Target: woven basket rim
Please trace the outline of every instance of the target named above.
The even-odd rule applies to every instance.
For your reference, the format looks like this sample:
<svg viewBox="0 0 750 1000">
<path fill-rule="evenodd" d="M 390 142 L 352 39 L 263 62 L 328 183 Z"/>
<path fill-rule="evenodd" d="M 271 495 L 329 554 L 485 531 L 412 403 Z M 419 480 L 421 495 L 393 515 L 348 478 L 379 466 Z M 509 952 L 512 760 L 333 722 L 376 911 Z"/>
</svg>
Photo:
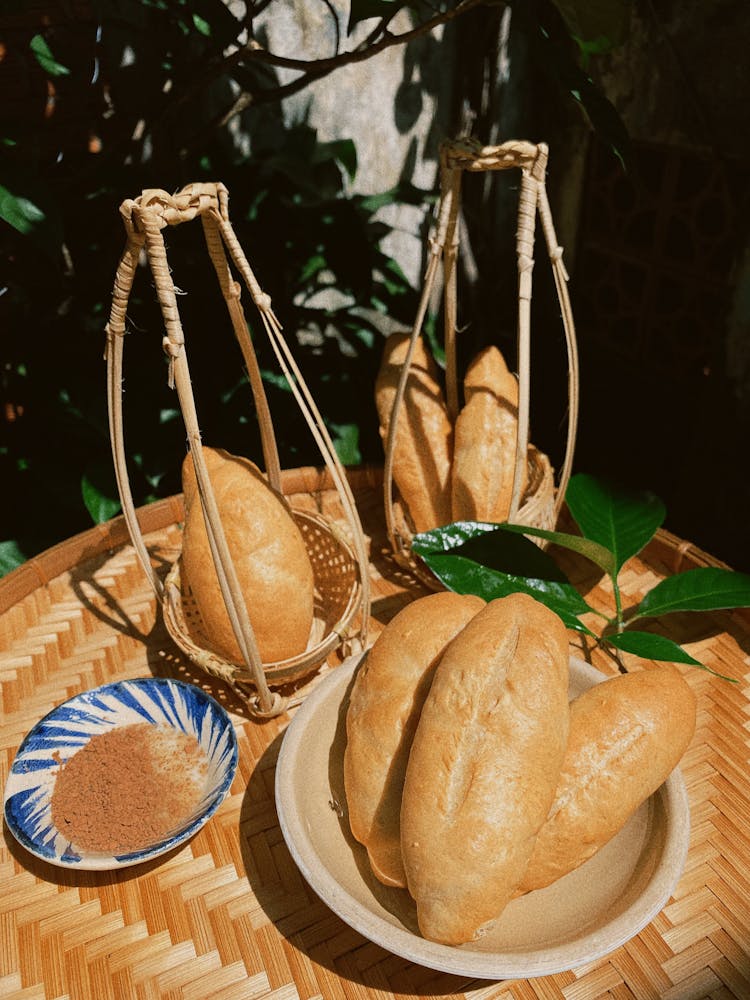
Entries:
<svg viewBox="0 0 750 1000">
<path fill-rule="evenodd" d="M 529 469 L 533 476 L 533 480 L 513 523 L 551 529 L 554 525 L 556 490 L 554 479 L 554 471 L 547 455 L 538 449 L 530 448 L 528 455 Z M 394 525 L 394 557 L 399 565 L 413 573 L 420 581 L 433 590 L 446 589 L 412 550 L 411 545 L 415 532 L 411 531 L 397 487 L 393 483 L 393 490 L 395 497 L 394 507 L 397 512 Z"/>
<path fill-rule="evenodd" d="M 352 547 L 333 522 L 317 512 L 293 508 L 292 517 L 310 523 L 329 537 L 349 561 L 352 569 L 353 581 L 345 608 L 337 620 L 320 639 L 308 645 L 304 651 L 286 659 L 261 664 L 268 684 L 282 684 L 291 682 L 315 670 L 331 653 L 351 640 L 354 635 L 352 624 L 362 608 L 363 595 L 358 563 Z M 171 637 L 183 652 L 197 665 L 231 683 L 255 686 L 252 674 L 247 666 L 242 666 L 227 660 L 209 648 L 199 645 L 191 636 L 184 624 L 180 572 L 180 557 L 178 556 L 167 573 L 164 590 L 163 607 L 165 625 Z"/>
</svg>

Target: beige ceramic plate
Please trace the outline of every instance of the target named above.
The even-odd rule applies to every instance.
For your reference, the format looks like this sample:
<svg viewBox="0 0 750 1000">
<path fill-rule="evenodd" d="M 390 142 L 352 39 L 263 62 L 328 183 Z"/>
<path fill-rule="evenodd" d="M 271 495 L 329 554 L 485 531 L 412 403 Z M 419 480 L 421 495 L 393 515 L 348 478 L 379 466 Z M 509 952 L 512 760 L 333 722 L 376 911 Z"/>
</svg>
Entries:
<svg viewBox="0 0 750 1000">
<path fill-rule="evenodd" d="M 418 934 L 415 906 L 405 890 L 384 887 L 371 875 L 365 850 L 351 836 L 348 829 L 342 773 L 347 697 L 360 659 L 354 658 L 330 673 L 301 706 L 285 733 L 276 771 L 276 802 L 283 835 L 294 859 L 312 888 L 339 917 L 373 942 L 402 957 L 435 970 L 485 979 L 530 978 L 574 968 L 611 952 L 640 931 L 661 910 L 672 894 L 686 860 L 689 835 L 689 809 L 684 783 L 678 770 L 637 812 L 615 838 L 582 867 L 552 885 L 512 901 L 480 941 L 456 948 L 427 941 Z M 571 657 L 571 698 L 606 677 L 580 660 Z"/>
</svg>

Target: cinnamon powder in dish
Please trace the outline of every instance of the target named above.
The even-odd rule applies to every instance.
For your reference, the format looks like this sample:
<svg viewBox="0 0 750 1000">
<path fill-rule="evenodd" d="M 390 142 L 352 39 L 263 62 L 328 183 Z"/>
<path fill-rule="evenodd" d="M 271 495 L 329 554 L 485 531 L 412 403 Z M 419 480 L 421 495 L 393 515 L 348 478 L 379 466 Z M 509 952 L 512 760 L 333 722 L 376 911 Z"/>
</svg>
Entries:
<svg viewBox="0 0 750 1000">
<path fill-rule="evenodd" d="M 51 800 L 52 820 L 59 833 L 79 849 L 116 854 L 129 853 L 149 846 L 183 823 L 197 806 L 204 792 L 208 761 L 196 738 L 176 729 L 144 723 L 134 723 L 94 736 L 62 766 L 56 780 Z"/>
</svg>

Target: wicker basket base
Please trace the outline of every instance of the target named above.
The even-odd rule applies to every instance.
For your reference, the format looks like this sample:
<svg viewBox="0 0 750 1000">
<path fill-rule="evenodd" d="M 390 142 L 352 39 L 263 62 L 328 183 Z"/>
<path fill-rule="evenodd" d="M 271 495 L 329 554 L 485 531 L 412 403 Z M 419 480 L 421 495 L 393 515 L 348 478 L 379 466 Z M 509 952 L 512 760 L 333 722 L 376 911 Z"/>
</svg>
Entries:
<svg viewBox="0 0 750 1000">
<path fill-rule="evenodd" d="M 293 516 L 302 533 L 312 565 L 314 578 L 314 618 L 306 650 L 286 660 L 263 664 L 264 676 L 270 687 L 290 684 L 315 672 L 333 652 L 339 652 L 343 658 L 350 653 L 357 634 L 355 619 L 361 610 L 362 594 L 357 561 L 349 544 L 332 524 L 318 514 L 296 510 Z M 248 665 L 229 662 L 212 650 L 205 634 L 199 610 L 188 589 L 181 586 L 179 558 L 171 567 L 165 582 L 163 609 L 165 626 L 178 647 L 198 666 L 232 685 L 246 699 L 248 690 L 256 689 L 252 673 Z"/>
<path fill-rule="evenodd" d="M 549 530 L 554 530 L 556 518 L 555 508 L 556 498 L 554 471 L 547 456 L 536 448 L 530 447 L 528 455 L 528 486 L 522 503 L 513 523 Z M 446 589 L 419 557 L 412 552 L 411 543 L 415 532 L 397 495 L 393 504 L 396 527 L 396 543 L 394 547 L 394 558 L 401 567 L 407 570 L 430 589 L 438 591 Z M 542 549 L 547 544 L 543 539 L 532 538 Z"/>
</svg>

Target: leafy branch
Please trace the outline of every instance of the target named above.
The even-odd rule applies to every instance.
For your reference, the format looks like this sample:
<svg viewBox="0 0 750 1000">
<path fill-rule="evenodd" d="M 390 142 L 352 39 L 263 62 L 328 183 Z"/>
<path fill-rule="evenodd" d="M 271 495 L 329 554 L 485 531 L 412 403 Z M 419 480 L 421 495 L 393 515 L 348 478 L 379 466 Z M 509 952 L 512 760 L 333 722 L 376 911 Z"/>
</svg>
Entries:
<svg viewBox="0 0 750 1000">
<path fill-rule="evenodd" d="M 720 568 L 695 568 L 664 579 L 649 590 L 635 607 L 625 610 L 618 576 L 625 563 L 647 545 L 663 522 L 666 512 L 662 501 L 649 492 L 626 492 L 588 474 L 572 476 L 565 497 L 569 511 L 582 534 L 576 535 L 507 523 L 459 522 L 416 535 L 411 548 L 450 591 L 477 594 L 487 600 L 517 592 L 526 592 L 554 611 L 569 628 L 594 638 L 596 645 L 613 654 L 619 665 L 618 651 L 656 660 L 693 665 L 716 674 L 670 638 L 632 627 L 636 622 L 677 612 L 712 611 L 750 606 L 750 575 Z M 608 615 L 590 606 L 561 570 L 553 558 L 524 536 L 538 537 L 587 558 L 609 577 L 613 590 L 614 614 Z M 598 635 L 581 618 L 589 614 L 604 622 Z"/>
<path fill-rule="evenodd" d="M 311 83 L 344 66 L 368 60 L 389 48 L 406 44 L 430 32 L 475 8 L 486 4 L 488 0 L 463 0 L 425 18 L 406 30 L 394 33 L 389 27 L 392 20 L 402 8 L 416 8 L 404 0 L 352 0 L 349 14 L 348 33 L 361 21 L 377 18 L 377 23 L 360 42 L 349 49 L 340 52 L 337 45 L 335 55 L 319 58 L 300 58 L 273 53 L 255 37 L 251 29 L 248 41 L 217 60 L 187 88 L 180 93 L 174 105 L 181 105 L 191 100 L 215 79 L 257 66 L 299 71 L 300 75 L 287 83 L 261 86 L 250 88 L 244 86 L 229 106 L 217 116 L 214 126 L 222 127 L 249 107 L 260 104 L 279 101 L 303 90 Z M 250 7 L 249 24 L 255 15 Z"/>
</svg>

